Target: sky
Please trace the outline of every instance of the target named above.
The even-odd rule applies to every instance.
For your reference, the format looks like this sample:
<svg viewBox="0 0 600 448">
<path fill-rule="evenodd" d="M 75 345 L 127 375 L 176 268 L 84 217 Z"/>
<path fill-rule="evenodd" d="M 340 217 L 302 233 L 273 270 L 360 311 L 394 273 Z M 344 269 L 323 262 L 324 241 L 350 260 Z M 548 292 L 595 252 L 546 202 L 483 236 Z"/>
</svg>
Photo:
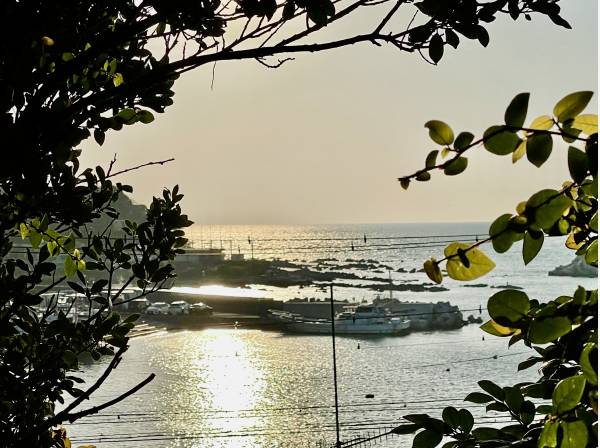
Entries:
<svg viewBox="0 0 600 448">
<path fill-rule="evenodd" d="M 557 26 L 544 16 L 533 16 L 532 22 L 502 18 L 487 26 L 491 39 L 487 49 L 465 38 L 457 50 L 448 47 L 438 67 L 428 64 L 417 55 L 403 53 L 390 46 L 377 47 L 367 44 L 313 54 L 299 54 L 278 69 L 269 69 L 254 61 L 221 62 L 216 65 L 212 89 L 212 67 L 206 66 L 185 74 L 175 83 L 175 104 L 148 125 L 139 124 L 108 135 L 102 148 L 90 140 L 83 145 L 82 166 L 106 165 L 117 154 L 116 170 L 173 157 L 176 161 L 123 175 L 119 180 L 134 186 L 134 201 L 146 204 L 164 188 L 178 184 L 185 195 L 182 206 L 192 220 L 200 224 L 293 224 L 492 221 L 497 215 L 514 211 L 514 206 L 541 188 L 556 188 L 569 178 L 566 162 L 566 145 L 557 143 L 550 160 L 540 169 L 523 160 L 513 166 L 510 157 L 495 156 L 481 147 L 471 151 L 468 169 L 458 177 L 446 177 L 436 172 L 429 183 L 413 183 L 408 191 L 402 190 L 396 179 L 422 167 L 427 153 L 436 148 L 423 125 L 432 118 L 450 123 L 456 133 L 466 130 L 479 135 L 490 125 L 502 123 L 506 106 L 518 92 L 532 92 L 527 122 L 539 115 L 550 114 L 555 103 L 566 94 L 579 90 L 598 90 L 598 4 L 596 0 L 560 1 L 572 31 Z M 333 38 L 363 30 L 367 17 L 350 17 L 342 26 L 326 31 Z M 588 111 L 597 112 L 597 95 Z"/>
</svg>

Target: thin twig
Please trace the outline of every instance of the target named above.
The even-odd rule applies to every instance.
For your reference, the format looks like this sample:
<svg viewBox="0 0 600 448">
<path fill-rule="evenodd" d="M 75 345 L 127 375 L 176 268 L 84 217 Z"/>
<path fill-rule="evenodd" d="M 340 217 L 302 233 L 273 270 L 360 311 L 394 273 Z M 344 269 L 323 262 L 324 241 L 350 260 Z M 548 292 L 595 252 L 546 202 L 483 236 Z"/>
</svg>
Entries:
<svg viewBox="0 0 600 448">
<path fill-rule="evenodd" d="M 107 175 L 106 178 L 113 177 L 132 171 L 137 170 L 141 168 L 153 165 L 164 165 L 164 164 L 175 160 L 174 158 L 170 158 L 161 161 L 157 161 L 149 162 L 133 167 L 119 171 L 116 172 L 110 175 L 111 176 Z"/>
</svg>

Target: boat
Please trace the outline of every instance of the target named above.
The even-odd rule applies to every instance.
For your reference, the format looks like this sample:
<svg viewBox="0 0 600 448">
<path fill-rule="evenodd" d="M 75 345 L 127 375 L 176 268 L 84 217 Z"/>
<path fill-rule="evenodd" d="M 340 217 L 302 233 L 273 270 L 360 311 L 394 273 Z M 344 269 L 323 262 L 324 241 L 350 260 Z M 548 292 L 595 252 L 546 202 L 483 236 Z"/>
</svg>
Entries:
<svg viewBox="0 0 600 448">
<path fill-rule="evenodd" d="M 410 321 L 403 317 L 392 316 L 386 308 L 370 304 L 361 304 L 345 307 L 343 312 L 337 314 L 334 318 L 335 334 L 386 335 L 396 335 L 409 333 Z M 332 330 L 331 320 L 325 319 L 308 319 L 301 315 L 278 310 L 269 310 L 272 318 L 280 323 L 284 329 L 295 333 L 318 334 L 331 334 Z"/>
</svg>

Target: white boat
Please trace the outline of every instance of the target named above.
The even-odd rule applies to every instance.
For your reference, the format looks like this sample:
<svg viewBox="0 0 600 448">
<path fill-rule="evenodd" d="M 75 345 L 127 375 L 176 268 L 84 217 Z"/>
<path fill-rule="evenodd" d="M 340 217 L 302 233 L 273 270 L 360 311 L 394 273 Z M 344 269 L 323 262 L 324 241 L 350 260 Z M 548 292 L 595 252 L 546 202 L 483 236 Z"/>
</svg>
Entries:
<svg viewBox="0 0 600 448">
<path fill-rule="evenodd" d="M 336 334 L 395 335 L 409 333 L 410 322 L 407 318 L 391 316 L 387 309 L 379 306 L 362 304 L 361 305 L 345 307 L 344 311 L 336 315 L 334 319 L 335 330 Z M 314 334 L 331 334 L 332 329 L 331 320 L 321 319 L 307 319 L 300 315 L 276 310 L 270 310 L 272 317 L 279 322 L 283 324 L 284 328 L 292 332 Z"/>
</svg>

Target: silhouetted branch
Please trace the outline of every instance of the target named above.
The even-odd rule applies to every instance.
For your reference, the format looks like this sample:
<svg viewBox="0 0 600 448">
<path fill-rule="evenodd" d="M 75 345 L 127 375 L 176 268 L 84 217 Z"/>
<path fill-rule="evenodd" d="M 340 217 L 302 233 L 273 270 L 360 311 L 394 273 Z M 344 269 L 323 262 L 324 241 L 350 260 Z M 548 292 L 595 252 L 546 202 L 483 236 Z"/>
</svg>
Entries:
<svg viewBox="0 0 600 448">
<path fill-rule="evenodd" d="M 111 373 L 118 365 L 121 359 L 122 354 L 126 351 L 127 347 L 125 346 L 119 349 L 103 373 L 94 384 L 68 405 L 65 409 L 46 421 L 44 426 L 40 430 L 44 430 L 67 420 L 72 421 L 70 418 L 69 412 L 74 409 L 84 401 L 90 397 L 92 393 L 96 391 L 101 386 Z"/>
<path fill-rule="evenodd" d="M 89 415 L 95 414 L 108 407 L 112 406 L 117 403 L 123 400 L 132 395 L 142 388 L 147 384 L 152 381 L 155 377 L 155 373 L 151 373 L 148 377 L 131 389 L 115 398 L 109 401 L 97 406 L 72 414 L 68 415 L 68 421 L 71 423 L 79 419 Z"/>
<path fill-rule="evenodd" d="M 129 168 L 119 171 L 116 172 L 106 176 L 106 178 L 113 177 L 132 171 L 137 170 L 141 168 L 153 165 L 164 165 L 164 164 L 175 160 L 174 158 L 171 158 L 160 161 L 157 161 L 149 162 L 133 167 Z"/>
</svg>

